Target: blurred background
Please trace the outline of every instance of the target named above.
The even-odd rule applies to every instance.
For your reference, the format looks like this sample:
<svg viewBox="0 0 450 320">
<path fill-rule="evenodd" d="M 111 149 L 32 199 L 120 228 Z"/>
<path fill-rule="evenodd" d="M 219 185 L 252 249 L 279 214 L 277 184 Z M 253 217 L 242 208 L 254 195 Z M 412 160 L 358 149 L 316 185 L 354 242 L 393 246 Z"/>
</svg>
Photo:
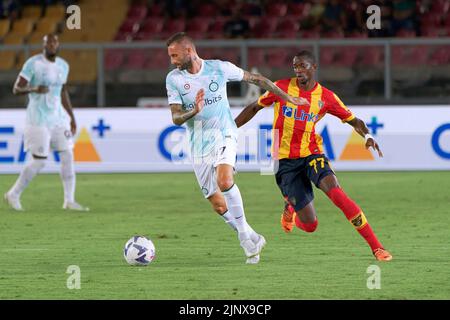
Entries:
<svg viewBox="0 0 450 320">
<path fill-rule="evenodd" d="M 252 0 L 185 1 L 181 0 L 81 0 L 77 1 L 37 0 L 7 1 L 1 0 L 0 5 L 0 107 L 25 107 L 26 97 L 16 97 L 11 94 L 13 83 L 26 58 L 41 51 L 43 34 L 51 32 L 59 33 L 62 55 L 70 64 L 69 90 L 75 107 L 131 107 L 136 106 L 159 107 L 166 106 L 165 75 L 171 69 L 164 41 L 174 32 L 185 31 L 196 40 L 199 57 L 229 60 L 245 69 L 254 69 L 273 80 L 292 76 L 292 56 L 301 49 L 310 49 L 317 55 L 319 62 L 318 80 L 338 93 L 347 104 L 447 104 L 450 100 L 450 0 L 341 1 L 337 0 L 280 1 Z M 81 10 L 81 30 L 69 30 L 66 25 L 66 7 L 77 4 Z M 366 10 L 372 4 L 381 8 L 381 29 L 369 30 L 366 25 L 369 15 Z M 245 97 L 248 88 L 244 83 L 229 84 L 229 97 Z"/>
</svg>

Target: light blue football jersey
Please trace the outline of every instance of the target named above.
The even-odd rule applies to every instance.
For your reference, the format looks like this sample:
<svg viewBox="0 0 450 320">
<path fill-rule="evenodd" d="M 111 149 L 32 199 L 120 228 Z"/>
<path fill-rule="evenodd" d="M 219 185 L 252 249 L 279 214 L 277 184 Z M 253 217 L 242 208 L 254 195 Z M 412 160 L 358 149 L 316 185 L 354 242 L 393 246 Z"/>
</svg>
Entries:
<svg viewBox="0 0 450 320">
<path fill-rule="evenodd" d="M 68 126 L 70 119 L 62 104 L 61 97 L 62 86 L 67 82 L 69 71 L 69 65 L 63 58 L 56 57 L 55 63 L 47 60 L 43 54 L 38 54 L 29 58 L 25 63 L 19 75 L 27 80 L 32 87 L 42 85 L 49 87 L 49 92 L 45 94 L 31 93 L 27 94 L 29 99 L 27 109 L 26 124 L 36 126 L 46 126 L 50 128 L 57 126 Z"/>
<path fill-rule="evenodd" d="M 192 155 L 197 157 L 207 155 L 218 147 L 221 147 L 225 137 L 229 136 L 237 138 L 237 128 L 231 113 L 226 90 L 228 81 L 242 81 L 244 73 L 242 69 L 229 62 L 218 60 L 202 60 L 202 65 L 200 71 L 194 75 L 185 70 L 174 69 L 167 75 L 166 85 L 169 104 L 181 104 L 184 110 L 188 111 L 194 108 L 196 94 L 201 88 L 205 92 L 204 99 L 205 103 L 202 111 L 190 119 L 186 121 Z"/>
</svg>

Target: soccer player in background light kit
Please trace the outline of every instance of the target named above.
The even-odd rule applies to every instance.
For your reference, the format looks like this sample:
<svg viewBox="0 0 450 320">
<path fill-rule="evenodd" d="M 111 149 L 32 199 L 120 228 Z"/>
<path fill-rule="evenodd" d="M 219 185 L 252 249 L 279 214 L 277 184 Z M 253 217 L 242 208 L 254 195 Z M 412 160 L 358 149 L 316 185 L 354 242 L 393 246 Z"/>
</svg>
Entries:
<svg viewBox="0 0 450 320">
<path fill-rule="evenodd" d="M 276 181 L 285 200 L 285 209 L 281 217 L 281 224 L 285 232 L 291 232 L 294 224 L 299 228 L 307 232 L 314 232 L 318 224 L 316 213 L 313 204 L 314 196 L 311 181 L 328 196 L 333 203 L 340 209 L 362 237 L 366 240 L 377 260 L 388 261 L 392 259 L 392 255 L 384 249 L 371 228 L 363 212 L 355 202 L 348 197 L 340 186 L 327 158 L 323 153 L 322 139 L 315 131 L 315 125 L 326 113 L 330 113 L 351 125 L 359 135 L 365 138 L 365 148 L 372 147 L 382 158 L 382 153 L 377 143 L 369 133 L 368 129 L 364 122 L 355 116 L 332 91 L 322 86 L 313 79 L 317 67 L 314 56 L 308 51 L 302 51 L 293 58 L 293 66 L 296 77 L 276 81 L 277 86 L 292 95 L 304 97 L 309 101 L 310 105 L 297 106 L 268 92 L 264 94 L 255 102 L 247 106 L 235 119 L 237 127 L 244 125 L 262 108 L 274 105 L 273 131 L 278 130 L 278 139 L 274 142 L 273 157 L 278 160 L 278 170 L 276 174 Z"/>
<path fill-rule="evenodd" d="M 78 204 L 75 200 L 75 188 L 76 180 L 74 168 L 73 149 L 73 136 L 76 132 L 76 123 L 68 93 L 65 85 L 69 72 L 69 66 L 66 61 L 57 56 L 59 45 L 58 37 L 52 33 L 43 37 L 43 53 L 32 56 L 25 63 L 14 85 L 13 92 L 16 95 L 28 94 L 29 101 L 27 106 L 26 125 L 24 135 L 24 142 L 25 150 L 31 152 L 32 159 L 26 164 L 12 188 L 3 196 L 12 208 L 19 211 L 23 210 L 20 201 L 21 194 L 35 176 L 43 169 L 51 148 L 59 153 L 61 166 L 60 175 L 64 190 L 64 198 L 63 209 L 82 211 L 88 211 L 89 209 Z"/>
<path fill-rule="evenodd" d="M 238 238 L 247 258 L 247 263 L 254 264 L 259 262 L 259 254 L 266 242 L 263 236 L 256 233 L 246 221 L 242 199 L 239 189 L 232 178 L 236 159 L 237 139 L 237 129 L 231 114 L 226 89 L 226 83 L 230 81 L 245 81 L 259 86 L 294 104 L 308 103 L 304 98 L 290 96 L 265 77 L 245 71 L 231 63 L 218 60 L 204 60 L 199 57 L 192 39 L 182 32 L 174 35 L 167 40 L 168 52 L 172 64 L 177 67 L 167 75 L 166 84 L 169 104 L 171 108 L 173 122 L 177 125 L 187 124 L 194 170 L 196 177 L 205 197 L 209 200 L 213 208 L 238 234 Z"/>
</svg>

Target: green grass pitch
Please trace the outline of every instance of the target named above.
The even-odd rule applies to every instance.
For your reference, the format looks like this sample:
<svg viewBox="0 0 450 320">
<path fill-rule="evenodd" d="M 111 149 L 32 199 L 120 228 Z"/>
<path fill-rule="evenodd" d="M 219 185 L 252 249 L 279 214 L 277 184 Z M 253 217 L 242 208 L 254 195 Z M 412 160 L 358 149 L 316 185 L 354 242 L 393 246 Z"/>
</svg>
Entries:
<svg viewBox="0 0 450 320">
<path fill-rule="evenodd" d="M 193 173 L 159 174 L 77 174 L 77 201 L 92 208 L 88 214 L 62 211 L 62 186 L 58 175 L 39 175 L 22 195 L 22 203 L 26 211 L 21 213 L 12 212 L 3 202 L 0 207 L 0 299 L 450 299 L 449 239 L 450 209 L 450 171 L 435 172 L 337 172 L 338 178 L 344 189 L 363 209 L 377 236 L 394 257 L 393 262 L 375 262 L 368 246 L 345 218 L 319 190 L 315 190 L 319 225 L 315 233 L 307 234 L 298 229 L 286 235 L 279 226 L 282 201 L 273 176 L 262 176 L 256 173 L 238 173 L 236 180 L 243 196 L 247 219 L 256 230 L 265 235 L 268 242 L 258 265 L 245 265 L 245 258 L 234 233 L 212 210 L 199 189 Z M 123 246 L 130 237 L 137 234 L 147 235 L 156 245 L 156 258 L 148 267 L 133 267 L 126 264 L 122 255 Z M 81 289 L 67 289 L 67 268 L 71 265 L 79 266 L 81 273 Z M 368 289 L 367 281 L 371 274 L 367 272 L 370 265 L 380 266 L 381 289 Z M 0 191 L 6 192 L 18 175 L 0 175 Z"/>
</svg>

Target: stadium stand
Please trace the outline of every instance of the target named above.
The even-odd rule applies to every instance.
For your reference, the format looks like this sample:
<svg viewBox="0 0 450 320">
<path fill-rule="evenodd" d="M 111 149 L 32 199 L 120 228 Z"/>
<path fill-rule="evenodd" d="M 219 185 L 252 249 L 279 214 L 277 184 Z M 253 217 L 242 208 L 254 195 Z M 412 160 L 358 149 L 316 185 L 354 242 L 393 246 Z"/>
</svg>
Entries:
<svg viewBox="0 0 450 320">
<path fill-rule="evenodd" d="M 366 39 L 387 37 L 408 38 L 434 38 L 450 36 L 450 1 L 446 0 L 346 1 L 308 1 L 290 0 L 277 2 L 262 0 L 221 0 L 208 3 L 197 0 L 182 2 L 170 0 L 86 0 L 72 1 L 44 0 L 13 1 L 5 8 L 2 1 L 0 9 L 0 40 L 2 44 L 38 44 L 45 33 L 54 32 L 59 34 L 61 43 L 83 43 L 160 41 L 179 31 L 187 31 L 195 40 L 206 39 L 220 40 L 231 36 L 226 33 L 226 24 L 232 20 L 236 11 L 248 24 L 250 31 L 238 37 L 258 39 L 303 39 L 332 38 Z M 129 85 L 135 85 L 141 81 L 143 87 L 150 83 L 149 94 L 164 96 L 161 86 L 169 65 L 165 51 L 158 49 L 106 49 L 104 53 L 105 79 L 109 87 L 123 88 L 128 94 Z M 351 48 L 335 47 L 320 51 L 320 77 L 332 83 L 355 79 L 359 86 L 347 92 L 353 94 L 366 94 L 359 88 L 369 85 L 382 90 L 384 51 L 383 46 L 352 46 Z M 401 70 L 403 75 L 412 75 L 423 82 L 424 77 L 407 70 L 417 65 L 426 64 L 433 66 L 428 80 L 437 83 L 444 78 L 448 80 L 448 66 L 450 62 L 449 45 L 410 48 L 406 45 L 392 47 L 392 59 L 393 71 Z M 270 77 L 289 73 L 290 59 L 297 48 L 248 48 L 248 67 L 256 67 Z M 94 50 L 65 50 L 61 53 L 71 65 L 71 81 L 77 86 L 90 86 L 91 96 L 95 96 L 93 83 L 97 78 L 97 58 Z M 202 48 L 200 52 L 203 57 L 225 59 L 240 65 L 241 59 L 241 48 Z M 0 63 L 0 70 L 16 74 L 26 58 L 24 52 L 3 51 Z M 367 30 L 363 8 L 370 4 L 380 5 L 382 13 L 382 30 Z M 79 5 L 82 13 L 81 30 L 69 30 L 65 27 L 66 7 L 71 4 Z M 10 76 L 1 76 L 0 82 L 4 83 Z M 402 78 L 394 74 L 394 80 Z"/>
</svg>

